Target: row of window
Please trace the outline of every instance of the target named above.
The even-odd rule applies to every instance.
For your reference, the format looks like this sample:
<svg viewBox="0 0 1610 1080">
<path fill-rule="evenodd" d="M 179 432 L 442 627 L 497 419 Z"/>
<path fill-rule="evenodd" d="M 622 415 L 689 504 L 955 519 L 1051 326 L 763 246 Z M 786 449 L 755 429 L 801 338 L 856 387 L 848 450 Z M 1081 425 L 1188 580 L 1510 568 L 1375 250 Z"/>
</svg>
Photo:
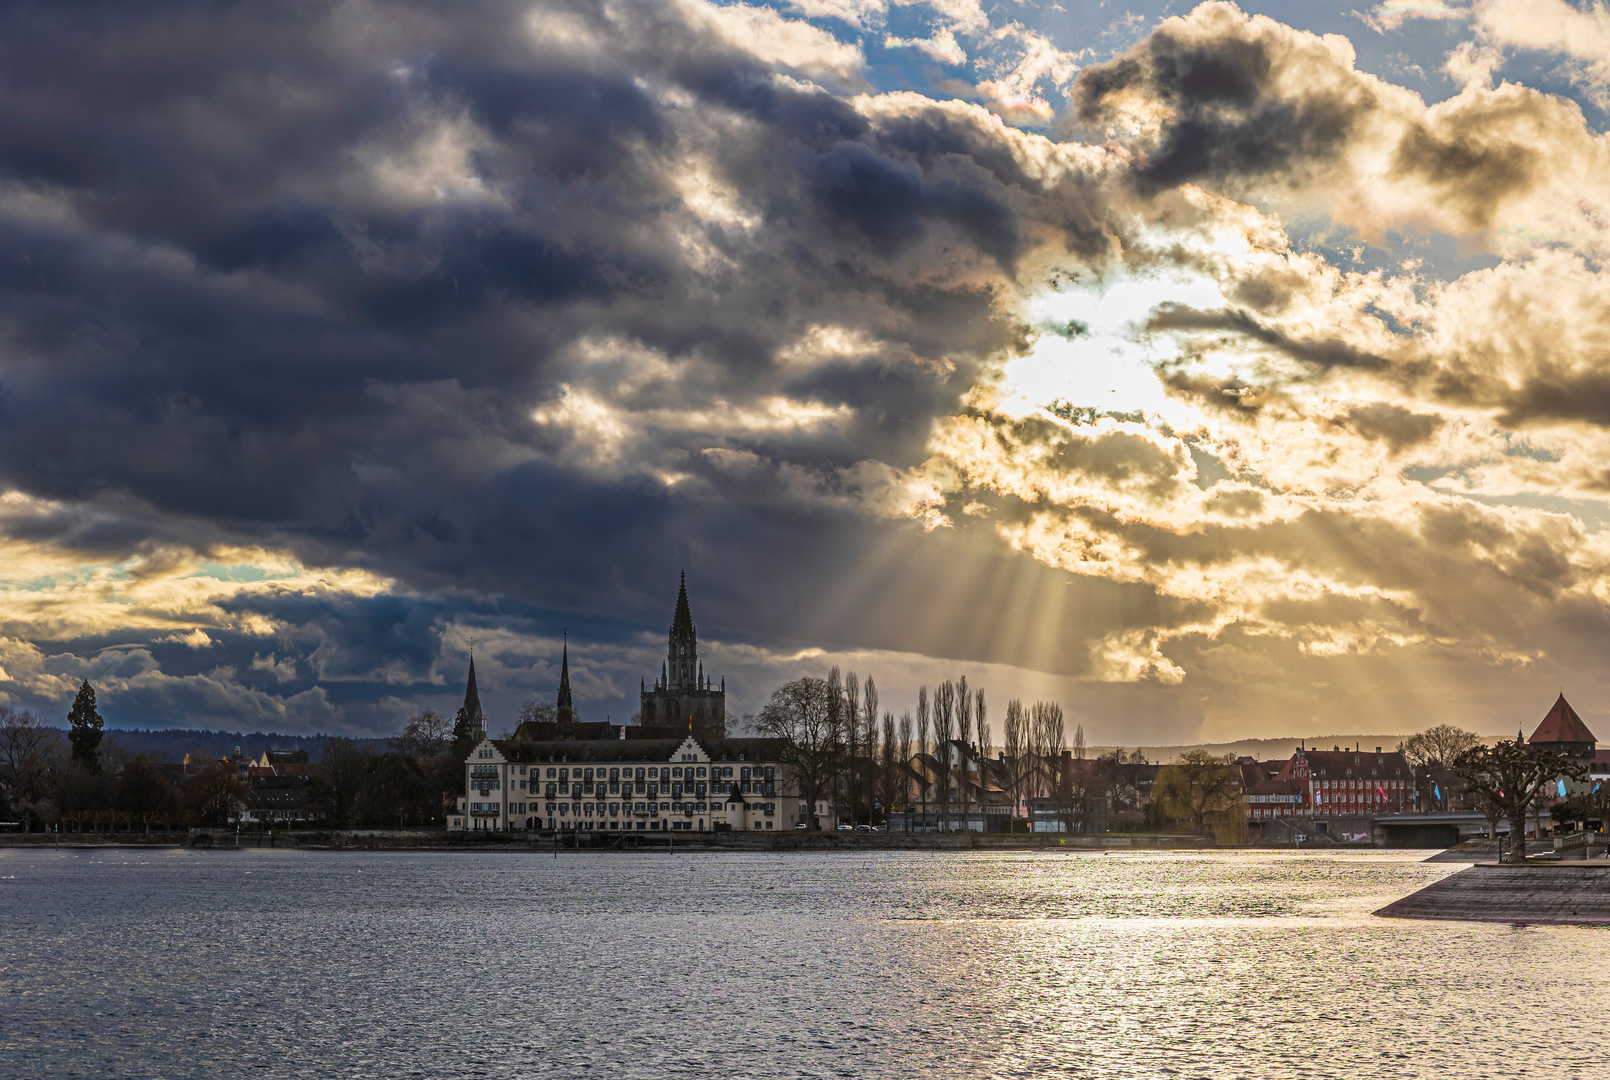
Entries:
<svg viewBox="0 0 1610 1080">
<path fill-rule="evenodd" d="M 579 803 L 546 803 L 546 813 L 551 814 L 585 816 L 618 816 L 622 813 L 651 813 L 720 812 L 725 804 L 688 801 L 660 801 L 656 802 L 618 803 L 591 802 Z M 752 808 L 767 815 L 775 815 L 775 803 L 751 804 Z M 527 803 L 517 803 L 511 813 L 526 813 Z M 537 803 L 531 803 L 529 812 L 536 812 Z"/>
<path fill-rule="evenodd" d="M 673 780 L 703 778 L 734 778 L 734 766 L 692 767 L 672 766 L 662 767 L 635 768 L 627 767 L 596 768 L 588 767 L 550 767 L 546 769 L 546 779 L 561 781 L 584 781 L 607 780 L 614 782 L 624 780 Z M 738 769 L 737 779 L 744 781 L 765 779 L 775 780 L 775 766 L 743 766 Z M 522 776 L 528 775 L 528 766 L 521 765 L 518 772 Z M 541 767 L 529 767 L 531 775 L 541 774 Z"/>
</svg>

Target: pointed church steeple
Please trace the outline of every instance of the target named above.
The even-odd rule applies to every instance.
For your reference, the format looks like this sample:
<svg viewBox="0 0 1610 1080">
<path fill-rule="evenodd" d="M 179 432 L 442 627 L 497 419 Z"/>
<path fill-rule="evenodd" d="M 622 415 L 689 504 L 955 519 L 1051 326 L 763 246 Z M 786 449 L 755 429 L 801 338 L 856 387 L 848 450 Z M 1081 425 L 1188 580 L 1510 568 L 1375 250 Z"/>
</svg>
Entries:
<svg viewBox="0 0 1610 1080">
<path fill-rule="evenodd" d="M 484 715 L 478 691 L 473 654 L 472 650 L 468 671 L 467 682 L 463 707 L 479 736 L 484 736 L 485 728 Z"/>
<path fill-rule="evenodd" d="M 684 571 L 681 575 L 679 593 L 669 633 L 668 650 L 668 688 L 679 689 L 691 689 L 697 686 L 696 674 L 699 669 L 696 632 L 691 616 Z"/>
<path fill-rule="evenodd" d="M 670 638 L 674 641 L 681 637 L 692 638 L 695 633 L 691 615 L 686 586 L 685 571 L 681 575 L 680 589 L 670 630 Z"/>
<path fill-rule="evenodd" d="M 573 708 L 572 695 L 568 673 L 568 631 L 566 627 L 562 656 L 562 666 L 556 706 L 556 719 L 559 724 L 570 724 L 573 720 Z"/>
</svg>

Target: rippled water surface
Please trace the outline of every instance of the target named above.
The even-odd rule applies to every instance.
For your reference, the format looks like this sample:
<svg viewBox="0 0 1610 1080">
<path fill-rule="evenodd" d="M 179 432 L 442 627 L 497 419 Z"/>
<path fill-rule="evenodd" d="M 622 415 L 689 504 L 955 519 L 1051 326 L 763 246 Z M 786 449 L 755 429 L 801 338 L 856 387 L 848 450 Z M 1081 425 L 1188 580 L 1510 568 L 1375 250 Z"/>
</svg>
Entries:
<svg viewBox="0 0 1610 1080">
<path fill-rule="evenodd" d="M 1426 853 L 1038 854 L 340 854 L 288 851 L 0 851 L 0 1075 L 155 1077 L 807 1077 L 1609 1077 L 1610 936 L 1599 930 L 1377 920 L 1370 910 L 1462 867 L 1418 862 Z"/>
</svg>

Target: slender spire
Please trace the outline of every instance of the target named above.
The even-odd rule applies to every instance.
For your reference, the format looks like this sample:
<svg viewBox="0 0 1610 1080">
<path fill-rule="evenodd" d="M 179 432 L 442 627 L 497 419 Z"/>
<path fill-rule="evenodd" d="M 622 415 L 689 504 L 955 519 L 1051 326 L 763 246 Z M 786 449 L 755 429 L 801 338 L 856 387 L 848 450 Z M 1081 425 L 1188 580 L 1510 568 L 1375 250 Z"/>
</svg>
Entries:
<svg viewBox="0 0 1610 1080">
<path fill-rule="evenodd" d="M 562 666 L 556 707 L 557 721 L 562 724 L 569 724 L 573 718 L 573 708 L 572 695 L 568 673 L 568 628 L 564 632 L 564 641 L 562 655 Z"/>
<path fill-rule="evenodd" d="M 472 651 L 469 665 L 464 703 L 464 709 L 478 731 L 484 732 L 484 716 L 478 692 L 473 653 Z"/>
<path fill-rule="evenodd" d="M 670 635 L 673 640 L 680 638 L 692 638 L 695 633 L 694 626 L 692 621 L 686 587 L 685 570 L 681 575 L 681 583 L 673 620 L 670 629 Z"/>
</svg>

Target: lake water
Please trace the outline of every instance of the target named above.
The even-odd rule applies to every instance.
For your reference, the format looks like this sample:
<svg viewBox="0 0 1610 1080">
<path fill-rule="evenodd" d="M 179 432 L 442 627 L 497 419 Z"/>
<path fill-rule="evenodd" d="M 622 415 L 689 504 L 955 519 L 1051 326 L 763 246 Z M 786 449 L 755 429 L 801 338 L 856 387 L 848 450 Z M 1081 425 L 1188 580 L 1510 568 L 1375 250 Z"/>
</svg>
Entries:
<svg viewBox="0 0 1610 1080">
<path fill-rule="evenodd" d="M 1610 1077 L 1610 934 L 1599 930 L 1377 920 L 1369 910 L 1463 867 L 1418 862 L 1426 853 L 955 853 L 826 854 L 570 853 L 543 855 L 0 849 L 0 1075 L 8 1077 L 492 1077 L 551 1078 L 998 1077 L 1548 1077 Z"/>
</svg>

